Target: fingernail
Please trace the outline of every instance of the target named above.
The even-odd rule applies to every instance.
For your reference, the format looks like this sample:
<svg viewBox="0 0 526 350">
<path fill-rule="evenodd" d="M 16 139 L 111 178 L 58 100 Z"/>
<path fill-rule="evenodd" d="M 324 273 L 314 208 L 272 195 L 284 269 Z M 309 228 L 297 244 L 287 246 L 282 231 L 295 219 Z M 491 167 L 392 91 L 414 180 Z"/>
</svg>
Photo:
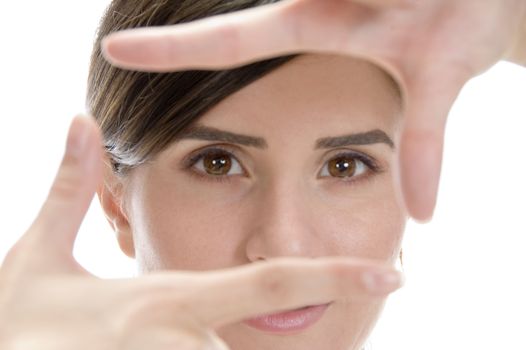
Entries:
<svg viewBox="0 0 526 350">
<path fill-rule="evenodd" d="M 364 284 L 368 291 L 374 294 L 383 294 L 391 292 L 399 288 L 403 285 L 404 281 L 404 277 L 401 272 L 393 271 L 365 271 L 362 276 L 362 280 Z"/>
<path fill-rule="evenodd" d="M 87 145 L 89 131 L 84 121 L 83 122 L 84 117 L 78 116 L 73 119 L 68 134 L 66 149 L 67 154 L 77 158 L 84 152 Z"/>
</svg>

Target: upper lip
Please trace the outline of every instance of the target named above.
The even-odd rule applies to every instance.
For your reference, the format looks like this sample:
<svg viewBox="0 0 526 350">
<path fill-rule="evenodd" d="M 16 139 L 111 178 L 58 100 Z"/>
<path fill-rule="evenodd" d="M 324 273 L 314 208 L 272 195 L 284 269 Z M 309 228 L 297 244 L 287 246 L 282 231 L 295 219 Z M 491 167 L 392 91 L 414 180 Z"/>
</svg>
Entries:
<svg viewBox="0 0 526 350">
<path fill-rule="evenodd" d="M 295 311 L 311 307 L 323 306 L 332 304 L 334 302 L 332 301 L 330 302 L 329 302 L 321 304 L 308 305 L 292 309 L 285 310 L 281 312 L 277 312 L 279 313 L 283 313 L 286 312 Z"/>
</svg>

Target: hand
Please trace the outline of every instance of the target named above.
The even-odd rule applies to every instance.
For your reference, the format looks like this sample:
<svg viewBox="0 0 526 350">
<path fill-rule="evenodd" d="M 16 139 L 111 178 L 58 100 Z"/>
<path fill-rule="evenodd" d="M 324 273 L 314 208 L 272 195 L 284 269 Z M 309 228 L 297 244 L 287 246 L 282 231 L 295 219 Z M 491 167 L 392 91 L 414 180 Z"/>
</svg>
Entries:
<svg viewBox="0 0 526 350">
<path fill-rule="evenodd" d="M 418 220 L 430 219 L 435 206 L 439 180 L 445 127 L 448 113 L 460 90 L 467 81 L 503 58 L 526 62 L 526 46 L 519 43 L 526 38 L 526 3 L 522 0 L 425 0 L 286 0 L 277 3 L 174 26 L 128 30 L 108 36 L 103 42 L 103 53 L 112 64 L 125 68 L 160 72 L 187 69 L 217 69 L 237 66 L 266 58 L 300 52 L 320 52 L 346 54 L 372 61 L 387 70 L 398 82 L 402 90 L 405 106 L 405 117 L 400 148 L 400 183 L 406 207 L 410 215 Z"/>
<path fill-rule="evenodd" d="M 208 272 L 157 272 L 134 279 L 102 280 L 90 274 L 73 259 L 72 250 L 77 232 L 101 178 L 102 149 L 99 130 L 92 119 L 76 118 L 71 126 L 66 153 L 48 197 L 32 226 L 9 252 L 0 270 L 0 350 L 27 349 L 54 350 L 69 349 L 99 349 L 103 350 L 138 349 L 217 349 L 228 349 L 214 332 L 215 327 L 269 312 L 328 302 L 340 298 L 382 298 L 400 286 L 400 280 L 382 284 L 380 276 L 392 276 L 396 279 L 400 276 L 393 268 L 374 261 L 342 258 L 304 259 L 283 259 Z"/>
</svg>

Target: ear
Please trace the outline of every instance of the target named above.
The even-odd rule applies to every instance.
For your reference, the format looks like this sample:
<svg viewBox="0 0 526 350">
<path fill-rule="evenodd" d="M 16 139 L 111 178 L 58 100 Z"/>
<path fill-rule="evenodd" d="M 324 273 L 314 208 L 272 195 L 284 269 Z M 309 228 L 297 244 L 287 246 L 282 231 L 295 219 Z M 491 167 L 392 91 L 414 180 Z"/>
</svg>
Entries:
<svg viewBox="0 0 526 350">
<path fill-rule="evenodd" d="M 97 194 L 102 208 L 109 223 L 116 235 L 120 248 L 124 254 L 131 258 L 135 258 L 135 251 L 132 231 L 127 214 L 124 209 L 124 198 L 123 194 L 124 184 L 124 180 L 114 173 L 112 167 L 111 163 L 107 155 L 104 156 L 104 179 L 97 191 Z"/>
</svg>

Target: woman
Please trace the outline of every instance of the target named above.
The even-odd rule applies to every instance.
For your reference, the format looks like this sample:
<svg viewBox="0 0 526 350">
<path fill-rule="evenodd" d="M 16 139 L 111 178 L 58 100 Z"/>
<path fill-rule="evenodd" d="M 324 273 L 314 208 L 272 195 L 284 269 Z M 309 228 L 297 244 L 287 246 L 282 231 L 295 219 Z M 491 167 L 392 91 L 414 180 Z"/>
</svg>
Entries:
<svg viewBox="0 0 526 350">
<path fill-rule="evenodd" d="M 409 0 L 286 0 L 257 9 L 252 9 L 184 25 L 152 29 L 126 31 L 109 36 L 104 42 L 105 56 L 117 66 L 148 71 L 165 71 L 187 69 L 191 67 L 221 68 L 293 52 L 318 52 L 335 53 L 364 58 L 381 66 L 397 80 L 404 96 L 404 120 L 400 145 L 400 183 L 405 205 L 410 215 L 417 220 L 429 220 L 434 210 L 440 172 L 444 133 L 448 112 L 463 86 L 468 80 L 486 70 L 502 59 L 526 66 L 526 2 L 519 0 L 462 1 L 446 0 L 413 1 Z"/>
<path fill-rule="evenodd" d="M 348 255 L 393 263 L 399 249 L 405 216 L 397 202 L 392 182 L 393 152 L 398 144 L 393 138 L 398 127 L 400 107 L 396 88 L 383 72 L 366 63 L 333 55 L 308 55 L 295 58 L 249 84 L 245 75 L 239 84 L 248 85 L 227 90 L 230 95 L 199 117 L 200 129 L 194 124 L 184 131 L 165 120 L 166 113 L 183 115 L 183 106 L 150 102 L 158 88 L 169 102 L 173 94 L 158 76 L 110 73 L 103 67 L 100 79 L 109 78 L 108 90 L 92 92 L 93 114 L 99 119 L 110 157 L 105 175 L 105 185 L 97 191 L 109 220 L 116 231 L 123 251 L 136 258 L 143 273 L 166 269 L 204 270 L 235 266 L 282 256 L 322 257 L 328 255 Z M 167 282 L 157 275 L 157 295 L 179 302 L 178 314 L 165 312 L 168 303 L 143 301 L 125 309 L 131 317 L 121 324 L 122 319 L 103 319 L 105 327 L 94 327 L 92 317 L 85 317 L 95 304 L 86 303 L 85 314 L 75 306 L 75 310 L 86 324 L 83 342 L 105 341 L 114 346 L 108 328 L 128 331 L 122 339 L 124 346 L 196 348 L 200 343 L 179 343 L 210 340 L 202 325 L 212 318 L 218 333 L 232 349 L 297 348 L 359 349 L 373 325 L 383 302 L 362 294 L 358 277 L 336 298 L 334 290 L 319 292 L 334 295 L 322 304 L 303 311 L 225 324 L 233 315 L 203 315 L 223 306 L 218 300 L 232 302 L 231 308 L 243 303 L 232 288 L 244 287 L 241 269 L 234 280 L 227 286 L 228 276 L 211 274 L 204 284 L 192 275 L 179 275 L 177 288 L 162 294 Z M 72 190 L 63 181 L 79 170 L 69 152 L 51 196 L 32 232 L 12 253 L 5 267 L 22 265 L 20 251 L 42 241 L 43 232 L 52 228 L 73 231 L 76 227 L 47 219 L 55 211 L 68 209 L 63 200 L 70 199 Z M 314 265 L 305 264 L 300 271 L 313 267 L 312 275 L 302 280 L 301 293 L 294 294 L 295 307 L 318 304 L 300 299 L 317 287 Z M 186 79 L 197 88 L 181 92 L 193 112 L 201 89 L 202 77 L 193 74 Z M 218 276 L 224 281 L 220 288 L 214 288 L 212 297 L 226 290 L 229 294 L 212 301 L 201 298 L 190 299 L 191 292 L 201 291 L 217 282 Z M 71 286 L 90 294 L 101 295 L 102 283 L 69 278 Z M 69 151 L 78 147 L 76 133 L 85 121 L 77 121 L 72 129 Z M 224 86 L 222 78 L 215 87 L 205 91 L 207 97 Z M 64 242 L 62 232 L 50 236 L 46 234 L 55 243 Z M 78 334 L 63 345 L 79 347 Z M 95 133 L 91 128 L 85 144 L 94 145 Z M 58 344 L 57 339 L 36 336 L 25 341 L 47 340 Z M 95 147 L 79 153 L 96 159 Z M 282 282 L 263 284 L 283 292 Z M 87 202 L 86 192 L 74 194 L 77 200 Z M 31 270 L 36 272 L 45 265 L 31 262 Z M 326 138 L 350 134 L 344 147 L 342 139 Z M 82 216 L 81 209 L 69 209 L 72 216 Z M 127 282 L 111 287 L 124 289 L 133 285 Z M 185 289 L 184 300 L 171 295 Z M 291 304 L 290 290 L 280 297 Z M 232 131 L 257 137 L 233 137 Z M 255 315 L 258 307 L 255 297 L 250 308 Z M 334 147 L 345 148 L 345 154 L 336 153 Z M 229 144 L 213 148 L 212 141 Z M 64 271 L 78 274 L 70 264 Z M 157 111 L 151 107 L 165 106 L 167 111 Z M 97 172 L 88 167 L 83 170 L 91 175 Z M 149 288 L 148 300 L 156 299 Z M 291 309 L 274 305 L 268 309 Z M 131 91 L 137 92 L 136 98 L 129 98 Z M 123 104 L 116 102 L 120 92 Z M 197 149 L 210 152 L 194 154 Z M 130 335 L 130 329 L 142 331 Z M 291 169 L 283 172 L 284 163 Z M 97 179 L 90 179 L 92 188 Z M 150 123 L 155 116 L 158 124 Z M 225 128 L 229 133 L 217 133 Z"/>
<path fill-rule="evenodd" d="M 405 214 L 398 204 L 392 180 L 396 133 L 400 120 L 400 97 L 395 83 L 383 71 L 366 62 L 333 55 L 308 55 L 275 59 L 224 72 L 191 71 L 171 74 L 138 73 L 114 68 L 101 56 L 100 40 L 109 33 L 123 28 L 176 23 L 266 3 L 261 1 L 142 2 L 141 6 L 122 0 L 112 2 L 102 22 L 92 58 L 88 88 L 88 107 L 101 129 L 107 156 L 103 185 L 97 189 L 101 204 L 125 254 L 136 259 L 140 271 L 149 276 L 149 286 L 133 287 L 133 281 L 100 285 L 71 260 L 59 268 L 83 278 L 63 281 L 70 294 L 69 301 L 59 298 L 63 314 L 54 316 L 47 334 L 32 316 L 24 334 L 16 334 L 2 349 L 28 343 L 75 347 L 98 344 L 113 348 L 199 348 L 205 343 L 221 346 L 220 338 L 232 349 L 361 349 L 379 314 L 387 294 L 400 286 L 400 278 L 393 268 L 400 251 Z M 59 182 L 71 176 L 75 156 L 94 163 L 96 134 L 87 120 L 78 120 L 73 124 L 63 169 L 33 230 L 45 233 L 28 234 L 8 257 L 4 269 L 21 264 L 15 250 L 29 249 L 40 234 L 66 252 L 73 242 L 73 224 L 56 223 L 51 212 L 66 210 L 61 201 L 70 196 L 71 185 Z M 128 296 L 126 305 L 107 307 L 117 291 L 148 289 L 144 297 Z M 250 269 L 225 270 L 220 273 L 165 275 L 160 270 L 200 271 L 233 268 L 251 264 Z M 72 311 L 83 321 L 66 339 L 56 336 L 66 322 L 70 324 Z M 96 184 L 96 164 L 84 165 L 85 181 Z M 15 308 L 2 314 L 27 318 L 33 313 Z M 11 305 L 31 305 L 19 290 Z M 360 275 L 368 270 L 386 275 L 384 286 L 374 275 Z M 84 302 L 83 311 L 71 306 L 91 294 L 94 300 Z M 32 286 L 36 299 L 41 300 L 43 291 Z M 82 210 L 78 208 L 69 214 L 81 218 Z M 276 259 L 285 257 L 307 258 L 301 261 Z M 45 269 L 41 260 L 31 271 Z M 74 195 L 88 201 L 89 192 Z M 350 257 L 346 259 L 318 259 L 330 256 Z M 163 292 L 169 279 L 175 286 Z M 277 265 L 267 264 L 252 264 L 276 260 Z M 55 247 L 54 259 L 61 259 Z M 56 299 L 51 290 L 48 299 Z M 75 186 L 85 186 L 73 180 Z"/>
</svg>

